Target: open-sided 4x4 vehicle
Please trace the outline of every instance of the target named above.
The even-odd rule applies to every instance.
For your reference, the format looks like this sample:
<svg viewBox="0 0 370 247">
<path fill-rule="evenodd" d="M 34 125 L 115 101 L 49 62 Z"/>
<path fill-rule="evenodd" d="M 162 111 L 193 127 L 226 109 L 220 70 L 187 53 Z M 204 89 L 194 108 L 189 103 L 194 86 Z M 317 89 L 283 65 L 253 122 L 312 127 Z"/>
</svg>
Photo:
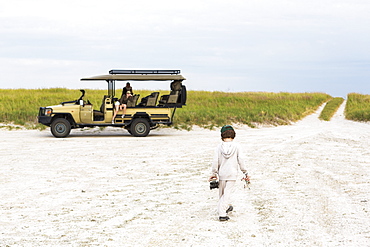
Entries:
<svg viewBox="0 0 370 247">
<path fill-rule="evenodd" d="M 187 96 L 186 87 L 182 83 L 185 78 L 180 74 L 180 70 L 111 70 L 108 75 L 103 75 L 86 78 L 82 78 L 81 81 L 99 80 L 106 81 L 108 85 L 108 94 L 103 96 L 100 108 L 97 111 L 89 101 L 84 99 L 85 94 L 85 90 L 80 90 L 82 94 L 80 98 L 76 100 L 64 102 L 54 106 L 40 107 L 38 118 L 39 123 L 49 126 L 53 135 L 58 138 L 67 137 L 72 129 L 76 128 L 93 127 L 98 126 L 105 127 L 110 126 L 126 128 L 130 134 L 134 136 L 141 137 L 147 136 L 151 129 L 156 129 L 160 124 L 171 126 L 176 109 L 185 105 Z M 126 113 L 122 119 L 122 111 L 119 111 L 116 118 L 112 120 L 114 113 L 114 103 L 119 99 L 115 97 L 115 81 L 170 81 L 170 94 L 159 97 L 159 92 L 154 92 L 147 96 L 141 98 L 140 103 L 139 102 L 140 95 L 133 95 L 133 101 L 128 101 L 127 106 Z"/>
</svg>

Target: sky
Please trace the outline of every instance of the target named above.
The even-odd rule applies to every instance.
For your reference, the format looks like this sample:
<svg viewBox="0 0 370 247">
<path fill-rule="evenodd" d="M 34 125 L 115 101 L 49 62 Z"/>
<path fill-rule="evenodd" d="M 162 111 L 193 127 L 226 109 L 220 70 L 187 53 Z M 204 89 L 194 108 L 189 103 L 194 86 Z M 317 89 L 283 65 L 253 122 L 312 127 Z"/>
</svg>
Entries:
<svg viewBox="0 0 370 247">
<path fill-rule="evenodd" d="M 157 0 L 103 0 L 0 0 L 0 88 L 51 88 L 55 87 L 105 89 L 107 84 L 103 82 L 79 81 L 84 77 L 106 74 L 112 69 L 181 69 L 188 90 L 224 91 L 229 92 L 259 91 L 276 92 L 321 92 L 345 98 L 348 93 L 370 94 L 370 1 L 366 0 L 192 0 L 181 1 Z M 169 89 L 169 84 L 134 82 L 133 87 L 137 89 Z"/>
</svg>

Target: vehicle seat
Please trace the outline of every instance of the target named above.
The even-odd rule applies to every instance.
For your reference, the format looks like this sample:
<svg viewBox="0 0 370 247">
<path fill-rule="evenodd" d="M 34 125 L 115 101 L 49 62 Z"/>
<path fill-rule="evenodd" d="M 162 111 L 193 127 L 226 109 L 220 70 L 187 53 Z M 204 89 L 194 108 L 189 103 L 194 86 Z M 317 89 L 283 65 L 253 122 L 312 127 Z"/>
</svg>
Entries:
<svg viewBox="0 0 370 247">
<path fill-rule="evenodd" d="M 181 81 L 178 81 L 176 80 L 172 82 L 170 86 L 171 90 L 170 94 L 161 96 L 161 98 L 159 102 L 160 105 L 170 104 L 174 104 L 178 103 L 179 98 L 181 89 L 182 89 L 182 85 Z"/>
<path fill-rule="evenodd" d="M 159 92 L 153 92 L 149 97 L 147 102 L 147 106 L 155 106 L 159 95 Z"/>
<path fill-rule="evenodd" d="M 133 101 L 128 101 L 127 106 L 128 107 L 135 107 L 139 98 L 140 94 L 136 94 L 134 95 L 133 96 Z"/>
<path fill-rule="evenodd" d="M 94 121 L 100 121 L 104 120 L 104 113 L 106 105 L 106 104 L 110 104 L 111 103 L 110 100 L 109 95 L 104 95 L 100 109 L 101 110 L 94 110 L 93 113 L 93 117 Z"/>
<path fill-rule="evenodd" d="M 170 95 L 163 95 L 160 97 L 159 104 L 159 105 L 163 105 L 167 103 L 169 96 Z"/>
<path fill-rule="evenodd" d="M 171 91 L 167 101 L 168 104 L 177 103 L 179 95 L 179 91 Z"/>
<path fill-rule="evenodd" d="M 109 96 L 110 95 L 104 95 L 100 109 L 100 112 L 103 113 L 104 113 L 105 108 L 106 100 Z"/>
<path fill-rule="evenodd" d="M 159 92 L 154 92 L 149 95 L 143 98 L 142 99 L 139 105 L 140 106 L 155 106 L 159 95 Z"/>
</svg>

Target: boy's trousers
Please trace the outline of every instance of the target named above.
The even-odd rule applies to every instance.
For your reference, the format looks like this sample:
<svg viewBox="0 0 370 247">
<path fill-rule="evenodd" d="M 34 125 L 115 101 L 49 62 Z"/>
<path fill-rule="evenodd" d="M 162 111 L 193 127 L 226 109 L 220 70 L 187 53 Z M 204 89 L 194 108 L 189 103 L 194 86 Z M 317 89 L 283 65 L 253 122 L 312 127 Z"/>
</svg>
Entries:
<svg viewBox="0 0 370 247">
<path fill-rule="evenodd" d="M 225 217 L 226 215 L 226 210 L 228 209 L 232 202 L 232 196 L 234 193 L 235 189 L 235 185 L 236 181 L 234 180 L 220 180 L 219 183 L 219 194 L 218 211 L 219 217 Z"/>
</svg>

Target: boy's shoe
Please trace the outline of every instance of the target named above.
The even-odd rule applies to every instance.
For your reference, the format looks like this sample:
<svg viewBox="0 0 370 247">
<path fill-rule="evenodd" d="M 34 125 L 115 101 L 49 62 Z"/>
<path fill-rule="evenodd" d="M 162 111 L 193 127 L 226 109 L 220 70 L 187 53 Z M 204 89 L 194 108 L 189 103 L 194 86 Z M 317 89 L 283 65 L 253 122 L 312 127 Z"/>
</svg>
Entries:
<svg viewBox="0 0 370 247">
<path fill-rule="evenodd" d="M 120 117 L 124 118 L 125 115 L 124 114 Z"/>
<path fill-rule="evenodd" d="M 230 205 L 228 209 L 227 208 L 226 213 L 228 213 L 232 211 L 233 211 L 233 206 Z"/>
<path fill-rule="evenodd" d="M 112 120 L 112 124 L 114 124 L 114 120 Z"/>
<path fill-rule="evenodd" d="M 224 217 L 220 216 L 219 219 L 219 221 L 228 221 L 230 218 L 227 216 Z"/>
</svg>

